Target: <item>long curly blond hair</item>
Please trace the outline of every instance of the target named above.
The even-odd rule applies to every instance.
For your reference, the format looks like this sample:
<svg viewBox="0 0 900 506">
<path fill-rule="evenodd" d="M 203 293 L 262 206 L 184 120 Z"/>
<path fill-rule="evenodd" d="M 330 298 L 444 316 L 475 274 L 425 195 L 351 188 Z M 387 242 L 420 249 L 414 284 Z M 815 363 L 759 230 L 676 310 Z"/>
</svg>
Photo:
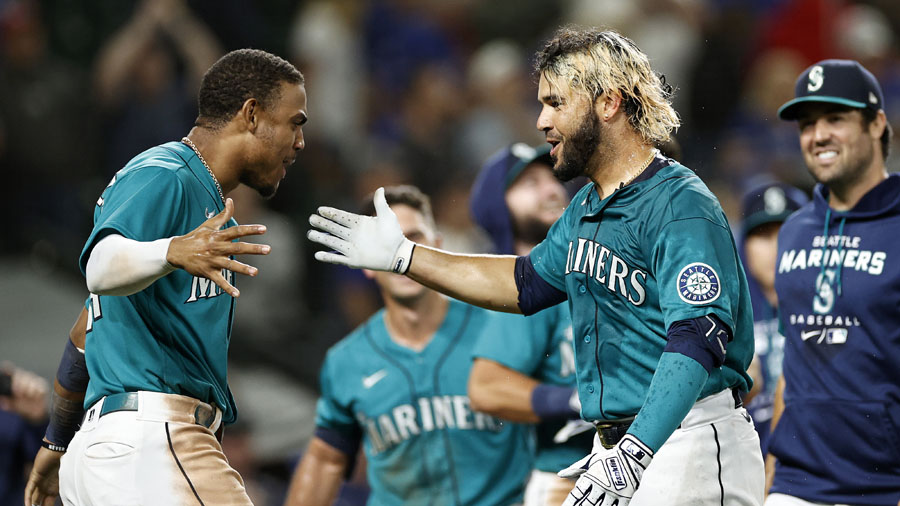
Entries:
<svg viewBox="0 0 900 506">
<path fill-rule="evenodd" d="M 551 86 L 558 86 L 565 83 L 588 94 L 594 99 L 609 91 L 616 91 L 622 95 L 625 113 L 630 123 L 646 142 L 654 144 L 666 141 L 673 130 L 680 126 L 680 120 L 671 103 L 673 89 L 665 80 L 664 76 L 653 71 L 646 55 L 628 38 L 614 31 L 593 28 L 581 30 L 571 27 L 564 27 L 559 29 L 535 58 L 535 73 L 547 79 Z"/>
</svg>

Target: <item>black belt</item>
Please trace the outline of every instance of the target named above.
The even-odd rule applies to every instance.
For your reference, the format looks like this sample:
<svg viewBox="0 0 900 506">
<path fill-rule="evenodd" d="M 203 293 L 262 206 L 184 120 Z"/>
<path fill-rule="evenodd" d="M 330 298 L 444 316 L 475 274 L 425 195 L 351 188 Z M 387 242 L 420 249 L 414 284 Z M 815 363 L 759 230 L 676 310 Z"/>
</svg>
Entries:
<svg viewBox="0 0 900 506">
<path fill-rule="evenodd" d="M 98 418 L 101 418 L 108 414 L 121 411 L 137 411 L 139 407 L 139 396 L 137 392 L 126 392 L 106 396 L 103 402 Z M 194 414 L 194 420 L 196 424 L 203 426 L 209 429 L 215 421 L 216 416 L 216 412 L 215 408 L 209 409 L 203 404 L 199 404 L 195 410 Z M 86 415 L 90 414 L 90 409 Z"/>
<path fill-rule="evenodd" d="M 609 449 L 613 447 L 624 437 L 633 421 L 635 417 L 631 417 L 617 420 L 596 422 L 595 426 L 601 443 L 604 448 Z M 737 409 L 743 406 L 742 398 L 739 389 L 732 388 L 732 395 L 735 403 L 734 406 Z M 677 426 L 680 430 L 681 425 Z"/>
</svg>

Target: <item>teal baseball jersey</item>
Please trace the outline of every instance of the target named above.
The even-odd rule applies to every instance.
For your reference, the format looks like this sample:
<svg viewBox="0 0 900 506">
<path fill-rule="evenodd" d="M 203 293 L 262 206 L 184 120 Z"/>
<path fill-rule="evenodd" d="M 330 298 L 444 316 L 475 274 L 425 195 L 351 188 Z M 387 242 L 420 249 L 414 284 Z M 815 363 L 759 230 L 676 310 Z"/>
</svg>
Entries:
<svg viewBox="0 0 900 506">
<path fill-rule="evenodd" d="M 573 320 L 578 386 L 583 418 L 591 420 L 613 420 L 637 415 L 666 344 L 667 329 L 675 322 L 714 314 L 732 330 L 734 340 L 728 344 L 724 366 L 713 370 L 700 394 L 701 398 L 733 386 L 748 391 L 751 381 L 746 371 L 753 354 L 753 321 L 747 282 L 727 220 L 716 198 L 693 172 L 674 161 L 657 157 L 641 178 L 601 200 L 591 183 L 580 190 L 559 220 L 552 227 L 546 239 L 531 252 L 530 259 L 537 274 L 555 288 L 566 293 Z"/>
<path fill-rule="evenodd" d="M 542 383 L 559 386 L 576 387 L 575 363 L 571 319 L 568 306 L 563 302 L 529 317 L 515 314 L 499 313 L 485 326 L 473 353 L 473 357 L 485 358 L 531 377 Z M 566 424 L 566 420 L 548 420 L 536 425 L 536 448 L 535 469 L 554 473 L 569 466 L 573 462 L 582 458 L 592 448 L 593 430 L 576 435 L 563 443 L 554 443 L 553 438 Z"/>
<path fill-rule="evenodd" d="M 322 395 L 318 402 L 316 423 L 318 427 L 339 432 L 347 439 L 362 437 L 371 492 L 369 505 L 425 504 L 434 505 L 507 505 L 521 501 L 525 483 L 532 466 L 528 427 L 503 421 L 471 410 L 467 392 L 472 350 L 482 329 L 494 315 L 488 311 L 450 299 L 446 317 L 426 347 L 418 352 L 392 341 L 387 331 L 382 310 L 329 350 L 321 372 Z"/>
<path fill-rule="evenodd" d="M 90 296 L 87 302 L 89 314 L 85 353 L 90 379 L 85 399 L 86 408 L 104 396 L 121 392 L 143 390 L 184 395 L 218 406 L 223 412 L 223 420 L 228 424 L 236 419 L 236 408 L 226 380 L 227 352 L 232 322 L 234 299 L 209 280 L 178 269 L 156 281 L 144 290 L 129 296 Z M 81 254 L 80 265 L 83 273 L 92 248 L 97 242 L 109 234 L 118 234 L 137 241 L 151 241 L 188 233 L 224 208 L 212 177 L 192 150 L 181 142 L 171 142 L 150 149 L 138 155 L 116 174 L 97 202 L 94 215 L 94 228 Z M 226 270 L 222 274 L 234 285 L 234 274 Z M 227 226 L 237 225 L 233 219 Z"/>
</svg>

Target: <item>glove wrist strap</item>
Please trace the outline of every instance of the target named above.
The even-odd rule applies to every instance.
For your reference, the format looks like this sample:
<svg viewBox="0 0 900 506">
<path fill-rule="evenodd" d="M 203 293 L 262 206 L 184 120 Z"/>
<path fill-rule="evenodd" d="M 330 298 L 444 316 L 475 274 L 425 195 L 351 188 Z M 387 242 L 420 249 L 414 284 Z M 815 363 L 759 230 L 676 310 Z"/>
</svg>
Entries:
<svg viewBox="0 0 900 506">
<path fill-rule="evenodd" d="M 413 253 L 416 244 L 408 239 L 404 238 L 404 239 L 397 251 L 392 262 L 391 271 L 398 274 L 406 274 L 408 271 L 410 266 Z"/>
</svg>

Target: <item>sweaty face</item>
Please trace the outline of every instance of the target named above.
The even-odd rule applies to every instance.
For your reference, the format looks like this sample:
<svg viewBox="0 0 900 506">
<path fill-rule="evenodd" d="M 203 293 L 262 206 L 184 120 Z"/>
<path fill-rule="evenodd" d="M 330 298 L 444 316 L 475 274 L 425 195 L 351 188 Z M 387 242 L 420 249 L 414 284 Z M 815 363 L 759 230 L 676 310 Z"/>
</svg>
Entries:
<svg viewBox="0 0 900 506">
<path fill-rule="evenodd" d="M 562 214 L 568 202 L 566 190 L 554 175 L 553 168 L 541 162 L 534 162 L 523 170 L 506 191 L 505 199 L 512 221 L 515 236 L 528 244 L 536 244 L 543 240 L 552 225 Z"/>
<path fill-rule="evenodd" d="M 562 181 L 567 181 L 582 175 L 589 175 L 591 171 L 590 163 L 603 139 L 602 126 L 592 106 L 593 102 L 586 93 L 578 92 L 567 86 L 553 86 L 543 74 L 539 83 L 538 97 L 542 105 L 542 110 L 537 122 L 537 128 L 545 133 L 546 139 L 553 147 L 550 154 L 554 161 L 553 173 Z"/>
<path fill-rule="evenodd" d="M 261 196 L 268 198 L 274 195 L 281 181 L 286 175 L 287 170 L 294 162 L 298 153 L 304 146 L 302 127 L 307 122 L 307 99 L 304 85 L 282 82 L 279 95 L 268 108 L 259 108 L 259 124 L 255 134 L 255 144 L 248 168 L 241 176 L 242 183 L 258 191 Z"/>
<path fill-rule="evenodd" d="M 840 187 L 852 184 L 872 165 L 875 155 L 875 145 L 879 142 L 880 132 L 875 132 L 872 124 L 865 126 L 862 114 L 859 110 L 833 104 L 819 103 L 805 104 L 799 115 L 800 142 L 805 161 L 812 175 L 817 181 L 832 187 Z"/>
<path fill-rule="evenodd" d="M 405 236 L 411 241 L 428 246 L 438 246 L 439 242 L 436 233 L 419 210 L 403 204 L 395 204 L 390 207 L 396 215 L 401 228 Z M 373 277 L 381 290 L 384 297 L 389 297 L 401 303 L 411 302 L 425 295 L 428 289 L 424 286 L 403 275 L 386 272 L 380 272 L 366 271 L 369 275 Z"/>
</svg>

